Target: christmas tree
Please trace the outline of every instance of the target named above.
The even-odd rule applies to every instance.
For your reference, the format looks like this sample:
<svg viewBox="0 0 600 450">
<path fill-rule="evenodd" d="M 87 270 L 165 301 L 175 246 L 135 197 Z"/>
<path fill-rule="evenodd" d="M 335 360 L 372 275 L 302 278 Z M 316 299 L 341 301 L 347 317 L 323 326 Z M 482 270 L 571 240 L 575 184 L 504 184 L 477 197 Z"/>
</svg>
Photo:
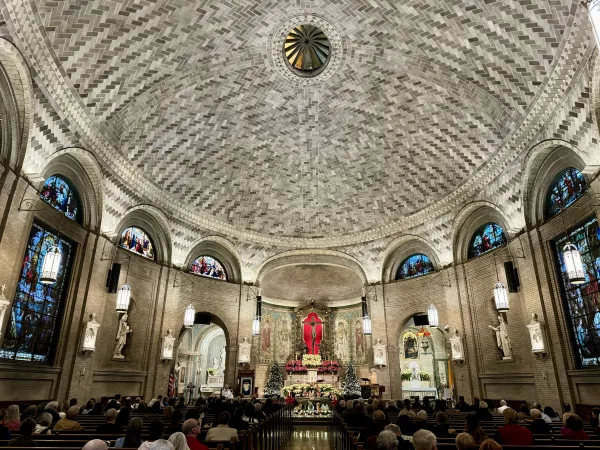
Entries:
<svg viewBox="0 0 600 450">
<path fill-rule="evenodd" d="M 273 364 L 270 371 L 268 380 L 264 392 L 265 397 L 267 397 L 275 395 L 279 396 L 283 385 L 283 377 L 279 367 L 277 364 Z"/>
<path fill-rule="evenodd" d="M 354 366 L 351 364 L 349 364 L 347 370 L 344 384 L 343 389 L 343 393 L 346 398 L 356 398 L 361 396 L 361 389 L 360 384 L 357 378 Z"/>
</svg>

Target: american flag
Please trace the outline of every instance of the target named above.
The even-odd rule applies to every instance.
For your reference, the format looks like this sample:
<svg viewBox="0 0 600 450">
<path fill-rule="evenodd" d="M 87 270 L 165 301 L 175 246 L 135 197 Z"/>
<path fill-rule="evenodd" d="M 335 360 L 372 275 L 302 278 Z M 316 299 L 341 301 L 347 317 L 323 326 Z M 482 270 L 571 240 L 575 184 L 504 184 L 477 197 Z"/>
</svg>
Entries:
<svg viewBox="0 0 600 450">
<path fill-rule="evenodd" d="M 175 395 L 175 376 L 173 367 L 171 367 L 169 378 L 168 389 L 168 396 L 170 397 L 174 397 Z"/>
</svg>

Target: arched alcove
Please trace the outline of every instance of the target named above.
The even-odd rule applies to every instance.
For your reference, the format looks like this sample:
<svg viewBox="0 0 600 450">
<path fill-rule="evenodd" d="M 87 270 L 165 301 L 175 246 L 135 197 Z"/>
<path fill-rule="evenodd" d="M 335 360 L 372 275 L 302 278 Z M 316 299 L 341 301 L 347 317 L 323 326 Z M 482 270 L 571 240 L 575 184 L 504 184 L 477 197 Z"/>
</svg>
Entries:
<svg viewBox="0 0 600 450">
<path fill-rule="evenodd" d="M 230 241 L 218 236 L 207 236 L 194 243 L 185 261 L 184 271 L 190 272 L 190 267 L 194 260 L 200 256 L 208 256 L 217 260 L 223 267 L 227 275 L 227 281 L 234 283 L 241 283 L 241 271 L 238 252 Z"/>
<path fill-rule="evenodd" d="M 386 283 L 395 281 L 397 272 L 400 265 L 405 259 L 414 254 L 422 254 L 428 257 L 432 263 L 435 271 L 440 269 L 440 262 L 438 254 L 433 249 L 429 242 L 421 237 L 414 235 L 405 235 L 396 239 L 389 244 L 384 254 L 384 262 L 382 274 L 382 281 Z"/>
</svg>

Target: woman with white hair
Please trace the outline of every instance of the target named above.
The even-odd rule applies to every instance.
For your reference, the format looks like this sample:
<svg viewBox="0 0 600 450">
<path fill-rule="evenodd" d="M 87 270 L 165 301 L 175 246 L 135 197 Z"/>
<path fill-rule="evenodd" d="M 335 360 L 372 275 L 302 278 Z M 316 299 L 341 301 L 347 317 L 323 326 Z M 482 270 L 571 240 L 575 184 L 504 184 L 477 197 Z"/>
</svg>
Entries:
<svg viewBox="0 0 600 450">
<path fill-rule="evenodd" d="M 174 450 L 174 446 L 173 445 L 170 441 L 164 439 L 160 439 L 155 441 L 151 444 L 151 450 Z"/>
<path fill-rule="evenodd" d="M 190 450 L 185 435 L 181 432 L 176 432 L 171 435 L 168 440 L 173 446 L 174 450 Z"/>
<path fill-rule="evenodd" d="M 51 430 L 50 428 L 53 419 L 51 414 L 44 412 L 38 417 L 35 429 L 33 433 L 34 435 L 47 434 L 51 434 Z"/>
<path fill-rule="evenodd" d="M 398 438 L 393 432 L 385 430 L 378 434 L 377 441 L 377 446 L 378 450 L 398 450 Z"/>
<path fill-rule="evenodd" d="M 19 405 L 14 404 L 9 406 L 6 410 L 6 414 L 3 425 L 11 432 L 18 432 L 21 426 Z"/>
</svg>

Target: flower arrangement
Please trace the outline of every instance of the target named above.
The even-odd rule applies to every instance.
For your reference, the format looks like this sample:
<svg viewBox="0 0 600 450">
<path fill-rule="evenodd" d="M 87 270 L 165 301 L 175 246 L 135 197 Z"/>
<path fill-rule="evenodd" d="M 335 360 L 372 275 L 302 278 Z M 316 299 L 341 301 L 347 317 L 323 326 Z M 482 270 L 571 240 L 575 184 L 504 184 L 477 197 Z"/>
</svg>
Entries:
<svg viewBox="0 0 600 450">
<path fill-rule="evenodd" d="M 216 369 L 214 368 L 209 368 L 208 367 L 207 372 L 209 376 L 214 376 L 216 373 Z"/>
<path fill-rule="evenodd" d="M 290 374 L 305 374 L 309 367 L 303 363 L 303 360 L 292 360 L 287 362 L 285 366 L 285 370 Z M 334 360 L 323 360 L 321 364 L 317 368 L 318 374 L 337 374 L 339 370 L 339 363 Z"/>
<path fill-rule="evenodd" d="M 401 380 L 404 381 L 410 381 L 412 378 L 412 373 L 410 370 L 406 370 L 406 371 L 401 372 Z"/>
<path fill-rule="evenodd" d="M 340 395 L 340 391 L 336 389 L 330 384 L 320 383 L 321 384 L 313 383 L 301 383 L 285 386 L 282 390 L 282 392 L 285 397 L 289 396 L 294 397 L 294 396 L 309 397 L 329 397 L 333 395 Z"/>
<path fill-rule="evenodd" d="M 333 360 L 324 360 L 321 365 L 318 369 L 318 373 L 327 374 L 337 374 L 339 370 L 339 364 L 337 361 Z"/>
<path fill-rule="evenodd" d="M 287 362 L 285 367 L 287 372 L 290 373 L 299 374 L 303 374 L 307 372 L 307 367 L 303 365 L 302 361 L 300 360 L 292 360 L 294 361 L 289 361 Z"/>
<path fill-rule="evenodd" d="M 308 368 L 317 368 L 322 365 L 322 360 L 320 355 L 318 354 L 305 354 L 302 358 L 302 364 Z"/>
<path fill-rule="evenodd" d="M 418 374 L 421 381 L 429 381 L 431 378 L 430 374 L 428 372 L 424 371 L 420 371 Z"/>
</svg>

